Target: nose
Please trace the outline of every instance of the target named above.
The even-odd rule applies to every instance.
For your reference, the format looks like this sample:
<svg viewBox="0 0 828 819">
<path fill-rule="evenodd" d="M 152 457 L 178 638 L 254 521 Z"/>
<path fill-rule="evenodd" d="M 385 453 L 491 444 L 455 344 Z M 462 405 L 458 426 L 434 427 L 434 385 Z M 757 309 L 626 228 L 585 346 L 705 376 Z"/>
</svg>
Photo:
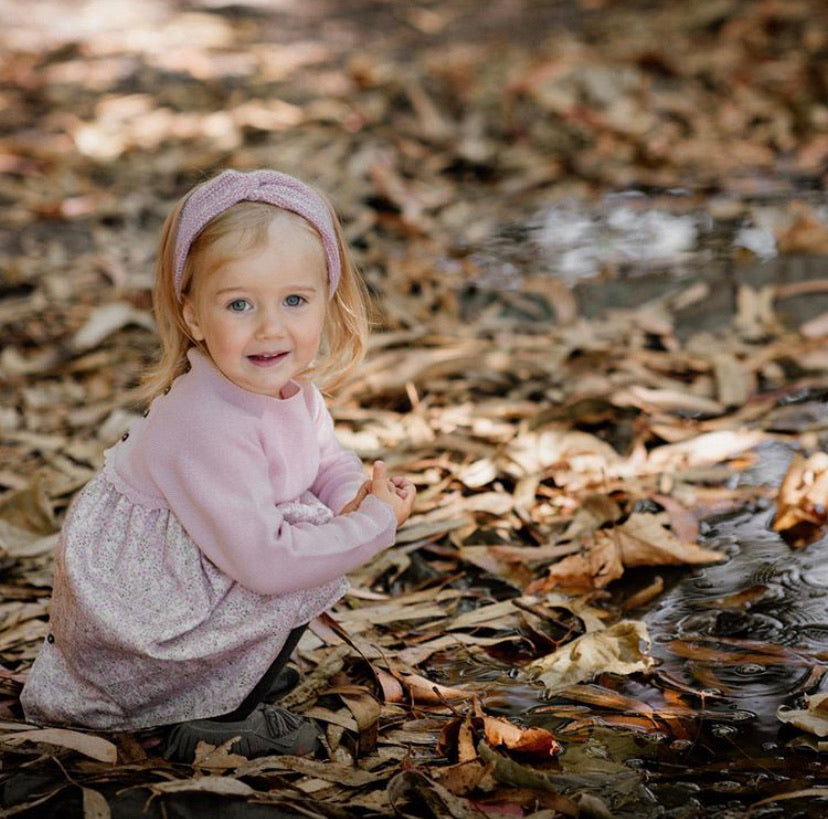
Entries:
<svg viewBox="0 0 828 819">
<path fill-rule="evenodd" d="M 284 331 L 282 317 L 279 310 L 275 308 L 265 308 L 260 311 L 259 320 L 256 329 L 256 335 L 261 338 L 270 338 L 282 336 Z"/>
</svg>

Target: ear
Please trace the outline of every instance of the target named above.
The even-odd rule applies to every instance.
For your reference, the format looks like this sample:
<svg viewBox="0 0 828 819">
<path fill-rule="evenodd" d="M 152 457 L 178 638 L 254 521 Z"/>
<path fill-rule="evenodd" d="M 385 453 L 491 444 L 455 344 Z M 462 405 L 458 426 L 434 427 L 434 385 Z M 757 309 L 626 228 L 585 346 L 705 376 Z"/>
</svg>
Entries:
<svg viewBox="0 0 828 819">
<path fill-rule="evenodd" d="M 182 306 L 182 315 L 185 323 L 195 341 L 203 341 L 205 337 L 201 329 L 196 309 L 190 297 L 185 295 Z"/>
</svg>

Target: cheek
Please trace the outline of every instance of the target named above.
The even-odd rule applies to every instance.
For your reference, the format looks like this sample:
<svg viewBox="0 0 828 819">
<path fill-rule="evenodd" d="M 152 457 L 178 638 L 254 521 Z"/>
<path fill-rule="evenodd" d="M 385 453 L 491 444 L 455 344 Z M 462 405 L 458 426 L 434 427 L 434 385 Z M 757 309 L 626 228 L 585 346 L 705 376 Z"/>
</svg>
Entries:
<svg viewBox="0 0 828 819">
<path fill-rule="evenodd" d="M 318 341 L 322 337 L 325 324 L 325 308 L 319 308 L 314 311 L 313 315 L 308 316 L 306 322 L 304 322 L 303 335 L 306 339 Z"/>
</svg>

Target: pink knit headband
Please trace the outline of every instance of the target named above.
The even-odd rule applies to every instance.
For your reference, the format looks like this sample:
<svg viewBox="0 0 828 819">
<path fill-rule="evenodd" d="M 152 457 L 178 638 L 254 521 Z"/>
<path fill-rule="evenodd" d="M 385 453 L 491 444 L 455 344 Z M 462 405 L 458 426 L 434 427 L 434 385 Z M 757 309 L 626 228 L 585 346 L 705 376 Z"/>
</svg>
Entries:
<svg viewBox="0 0 828 819">
<path fill-rule="evenodd" d="M 179 215 L 174 260 L 174 283 L 177 296 L 181 300 L 181 287 L 185 263 L 192 243 L 203 229 L 212 219 L 238 202 L 245 201 L 263 202 L 286 209 L 301 216 L 309 222 L 320 235 L 326 256 L 329 281 L 329 291 L 331 298 L 337 287 L 341 273 L 338 241 L 330 209 L 320 195 L 299 180 L 285 174 L 269 170 L 242 172 L 226 170 L 194 191 L 185 202 Z"/>
</svg>

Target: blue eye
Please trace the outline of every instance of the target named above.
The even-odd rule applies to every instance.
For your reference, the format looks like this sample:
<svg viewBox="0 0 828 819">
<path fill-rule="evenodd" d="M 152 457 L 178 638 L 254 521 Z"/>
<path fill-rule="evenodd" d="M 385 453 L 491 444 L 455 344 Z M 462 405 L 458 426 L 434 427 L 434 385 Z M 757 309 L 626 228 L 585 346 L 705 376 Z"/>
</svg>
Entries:
<svg viewBox="0 0 828 819">
<path fill-rule="evenodd" d="M 249 304 L 246 299 L 240 299 L 242 298 L 234 300 L 228 304 L 228 309 L 233 312 L 244 312 L 248 308 Z"/>
<path fill-rule="evenodd" d="M 284 301 L 286 306 L 291 307 L 297 307 L 304 303 L 305 301 L 304 297 L 296 294 L 291 294 L 286 297 Z"/>
</svg>

